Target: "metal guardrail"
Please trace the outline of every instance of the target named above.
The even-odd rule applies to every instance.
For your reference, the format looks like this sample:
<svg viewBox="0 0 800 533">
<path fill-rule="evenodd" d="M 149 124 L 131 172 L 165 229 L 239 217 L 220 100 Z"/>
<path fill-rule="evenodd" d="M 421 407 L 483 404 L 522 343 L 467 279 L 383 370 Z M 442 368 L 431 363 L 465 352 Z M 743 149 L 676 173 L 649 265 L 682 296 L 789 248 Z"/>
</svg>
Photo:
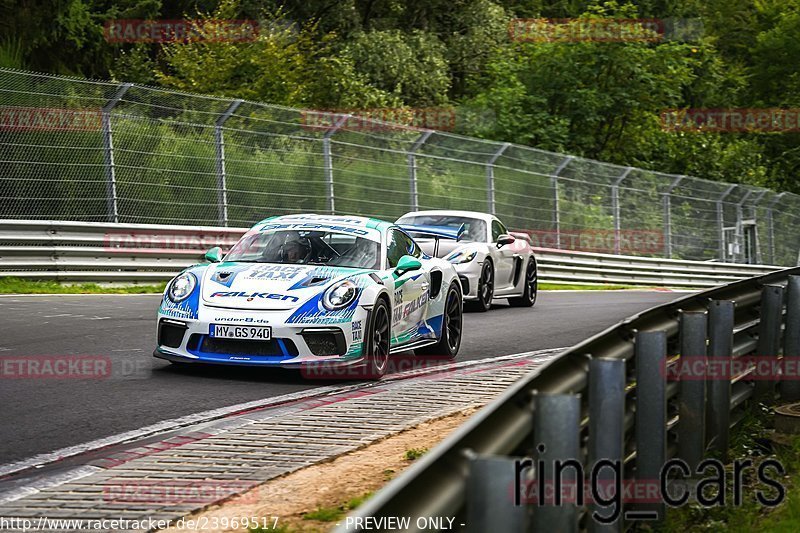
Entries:
<svg viewBox="0 0 800 533">
<path fill-rule="evenodd" d="M 585 514 L 600 509 L 602 517 L 611 514 L 596 506 L 585 509 L 573 504 L 515 505 L 515 490 L 523 491 L 529 479 L 516 477 L 521 458 L 531 458 L 544 467 L 538 479 L 553 480 L 552 461 L 576 459 L 587 472 L 603 459 L 616 463 L 634 483 L 658 480 L 666 460 L 677 457 L 695 471 L 710 449 L 726 457 L 730 428 L 740 421 L 749 407 L 775 400 L 776 378 L 750 381 L 761 362 L 797 369 L 800 362 L 800 267 L 748 279 L 692 295 L 635 315 L 564 352 L 539 371 L 523 379 L 482 410 L 342 522 L 339 532 L 359 530 L 368 516 L 372 525 L 387 517 L 412 517 L 408 531 L 422 531 L 413 517 L 453 517 L 469 531 L 575 531 L 587 527 L 592 531 L 621 531 L 643 515 L 622 515 L 612 524 L 602 526 Z M 665 506 L 660 502 L 624 504 L 624 510 L 664 518 Z M 786 400 L 800 400 L 800 375 L 780 382 L 780 396 Z M 687 379 L 682 363 L 701 362 L 700 379 Z M 735 367 L 737 362 L 744 370 L 715 377 L 712 365 Z"/>
<path fill-rule="evenodd" d="M 214 246 L 231 247 L 247 228 L 196 227 L 169 225 L 94 223 L 84 222 L 0 220 L 0 276 L 73 282 L 84 281 L 113 282 L 149 282 L 166 281 L 183 268 L 202 260 L 203 251 Z M 771 266 L 675 260 L 535 248 L 541 281 L 564 284 L 574 283 L 685 287 L 694 288 L 710 287 L 779 269 Z"/>
</svg>

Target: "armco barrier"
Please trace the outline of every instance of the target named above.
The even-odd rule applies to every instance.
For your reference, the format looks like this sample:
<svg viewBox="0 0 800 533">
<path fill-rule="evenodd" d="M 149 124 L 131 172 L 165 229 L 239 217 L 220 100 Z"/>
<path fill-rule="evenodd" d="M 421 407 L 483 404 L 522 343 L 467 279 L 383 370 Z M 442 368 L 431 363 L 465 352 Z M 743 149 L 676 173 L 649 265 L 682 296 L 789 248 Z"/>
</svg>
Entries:
<svg viewBox="0 0 800 533">
<path fill-rule="evenodd" d="M 168 280 L 181 269 L 202 260 L 203 252 L 212 246 L 230 247 L 245 232 L 245 228 L 198 227 L 167 225 L 15 220 L 0 220 L 0 276 L 75 282 L 83 281 L 106 282 L 154 282 Z M 687 261 L 535 248 L 541 281 L 560 284 L 614 284 L 700 288 L 715 286 L 779 269 L 773 266 Z"/>
<path fill-rule="evenodd" d="M 392 517 L 412 517 L 406 531 L 423 531 L 432 516 L 453 520 L 466 531 L 622 531 L 640 520 L 663 520 L 667 504 L 680 506 L 679 498 L 696 491 L 720 462 L 708 466 L 709 451 L 723 459 L 728 455 L 729 431 L 751 409 L 774 402 L 778 390 L 783 401 L 800 401 L 800 267 L 747 279 L 699 293 L 644 311 L 569 349 L 538 370 L 512 386 L 340 523 L 339 533 L 365 530 L 364 524 L 379 524 Z M 558 490 L 557 460 L 573 462 L 562 470 L 564 493 Z M 766 477 L 780 481 L 781 474 L 774 462 Z M 593 512 L 616 519 L 608 524 L 600 524 Z M 685 479 L 675 479 L 682 465 L 687 469 Z M 560 505 L 553 501 L 554 494 L 564 494 Z M 590 485 L 579 499 L 585 481 Z M 730 498 L 722 505 L 737 505 Z M 767 499 L 775 503 L 775 492 Z"/>
</svg>

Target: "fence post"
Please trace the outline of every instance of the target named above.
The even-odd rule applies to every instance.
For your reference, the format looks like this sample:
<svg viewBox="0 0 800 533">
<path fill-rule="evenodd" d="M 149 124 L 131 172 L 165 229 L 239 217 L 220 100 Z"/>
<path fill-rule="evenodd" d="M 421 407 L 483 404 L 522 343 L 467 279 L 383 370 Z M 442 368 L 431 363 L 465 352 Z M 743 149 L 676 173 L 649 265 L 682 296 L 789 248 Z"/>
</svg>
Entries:
<svg viewBox="0 0 800 533">
<path fill-rule="evenodd" d="M 769 259 L 769 265 L 775 265 L 775 253 L 774 230 L 774 207 L 782 198 L 787 193 L 783 192 L 778 194 L 772 199 L 767 208 L 768 226 Z"/>
<path fill-rule="evenodd" d="M 731 390 L 731 383 L 726 375 L 714 377 L 709 371 L 707 375 L 707 390 L 708 394 L 707 411 L 707 439 L 712 448 L 718 451 L 727 459 L 729 440 Z M 726 300 L 712 300 L 709 305 L 708 326 L 709 339 L 708 354 L 713 364 L 718 367 L 729 368 L 732 356 L 734 317 L 734 302 Z"/>
<path fill-rule="evenodd" d="M 492 215 L 496 215 L 495 192 L 494 169 L 494 165 L 497 160 L 511 145 L 510 143 L 503 143 L 497 151 L 490 158 L 486 165 L 487 195 L 487 202 L 489 211 Z"/>
<path fill-rule="evenodd" d="M 756 231 L 754 234 L 755 243 L 754 241 L 755 256 L 752 263 L 755 264 L 763 264 L 763 255 L 762 255 L 760 239 L 758 235 L 757 227 L 758 219 L 758 206 L 769 191 L 768 189 L 764 189 L 751 203 L 750 207 L 752 208 L 753 218 L 754 222 L 756 225 Z"/>
<path fill-rule="evenodd" d="M 671 216 L 671 196 L 672 192 L 686 176 L 681 175 L 675 178 L 663 195 L 663 204 L 664 236 L 665 258 L 672 259 L 672 239 Z"/>
<path fill-rule="evenodd" d="M 490 456 L 479 456 L 471 459 L 469 463 L 469 472 L 466 485 L 466 518 L 467 531 L 471 533 L 482 533 L 493 530 L 500 531 L 527 531 L 530 505 L 525 496 L 528 479 L 522 475 L 521 487 L 515 487 L 517 476 L 517 460 L 513 458 Z M 517 489 L 521 497 L 518 506 L 515 501 Z"/>
<path fill-rule="evenodd" d="M 580 395 L 556 394 L 551 395 L 539 394 L 534 399 L 533 433 L 535 450 L 534 459 L 536 470 L 537 496 L 542 487 L 551 482 L 553 489 L 547 492 L 557 495 L 565 493 L 554 488 L 560 479 L 566 487 L 574 487 L 577 494 L 584 481 L 577 476 L 574 468 L 566 467 L 560 473 L 555 471 L 556 462 L 560 461 L 562 465 L 569 460 L 580 461 Z M 534 531 L 556 531 L 566 533 L 577 531 L 578 521 L 576 502 L 571 501 L 563 502 L 559 506 L 553 502 L 537 502 L 533 512 L 532 522 Z"/>
<path fill-rule="evenodd" d="M 636 387 L 635 436 L 636 444 L 636 485 L 644 484 L 649 495 L 651 483 L 660 483 L 661 470 L 666 460 L 666 337 L 665 331 L 640 331 L 635 335 Z M 647 513 L 649 520 L 660 520 L 664 519 L 665 507 L 663 503 L 641 502 L 635 506 L 639 512 Z"/>
<path fill-rule="evenodd" d="M 719 258 L 721 262 L 725 262 L 726 256 L 724 232 L 724 218 L 723 203 L 724 199 L 736 189 L 739 185 L 730 185 L 726 190 L 716 201 L 717 220 L 719 241 Z"/>
<path fill-rule="evenodd" d="M 759 333 L 756 357 L 756 363 L 763 361 L 769 361 L 769 372 L 773 372 L 776 367 L 779 351 L 783 317 L 783 299 L 784 287 L 777 285 L 765 285 L 762 289 L 760 307 Z M 774 400 L 775 386 L 777 379 L 771 376 L 756 376 L 753 398 L 757 401 L 765 401 L 770 404 Z"/>
<path fill-rule="evenodd" d="M 612 205 L 612 211 L 614 230 L 614 254 L 620 254 L 620 242 L 621 222 L 619 198 L 619 186 L 627 177 L 633 169 L 633 167 L 627 167 L 617 179 L 613 183 L 611 187 Z"/>
<path fill-rule="evenodd" d="M 217 193 L 218 217 L 219 223 L 226 227 L 228 226 L 227 193 L 227 186 L 223 126 L 228 119 L 238 108 L 242 104 L 243 100 L 237 99 L 232 102 L 224 113 L 216 120 L 214 132 L 215 139 L 216 155 Z"/>
<path fill-rule="evenodd" d="M 624 428 L 626 384 L 625 363 L 624 359 L 592 358 L 589 363 L 589 406 L 588 475 L 602 482 L 602 490 L 608 490 L 608 484 L 614 481 L 615 476 L 608 463 L 619 464 L 618 473 L 621 478 L 624 455 Z M 593 515 L 589 517 L 589 532 L 596 533 L 621 531 L 623 508 L 616 509 L 620 518 L 609 524 L 604 524 L 596 520 Z M 595 503 L 590 510 L 600 517 L 609 518 L 614 510 L 613 506 Z M 596 475 L 593 470 L 598 467 Z"/>
<path fill-rule="evenodd" d="M 751 195 L 753 191 L 752 190 L 748 190 L 736 205 L 736 240 L 738 249 L 737 253 L 734 257 L 734 262 L 743 263 L 746 253 L 744 245 L 744 233 L 743 229 L 744 217 L 743 210 L 744 212 L 744 204 Z"/>
<path fill-rule="evenodd" d="M 678 457 L 687 463 L 692 472 L 696 471 L 698 466 L 703 459 L 706 445 L 705 435 L 706 409 L 706 384 L 705 379 L 707 364 L 707 313 L 682 311 L 680 317 L 680 358 L 678 362 L 679 368 L 688 370 L 677 374 L 679 380 L 679 418 L 677 430 L 678 436 Z"/>
<path fill-rule="evenodd" d="M 107 212 L 108 218 L 110 222 L 119 223 L 118 199 L 116 181 L 116 172 L 114 154 L 113 135 L 111 117 L 112 110 L 132 86 L 132 83 L 123 83 L 117 90 L 114 96 L 106 104 L 102 109 L 102 126 L 104 145 L 104 154 L 106 178 Z"/>
<path fill-rule="evenodd" d="M 553 216 L 553 226 L 556 233 L 556 247 L 560 249 L 561 245 L 560 216 L 559 188 L 558 179 L 561 173 L 574 158 L 574 156 L 567 156 L 555 170 L 551 176 L 551 183 L 553 190 L 554 209 Z"/>
<path fill-rule="evenodd" d="M 797 371 L 800 367 L 800 276 L 788 276 L 787 295 L 783 358 L 785 368 L 794 369 L 790 379 L 780 381 L 780 391 L 782 400 L 789 401 L 795 401 L 800 400 L 800 376 Z"/>
<path fill-rule="evenodd" d="M 335 124 L 325 132 L 322 139 L 323 147 L 323 153 L 324 173 L 326 184 L 328 200 L 328 208 L 329 214 L 335 214 L 334 186 L 332 158 L 330 137 L 337 132 L 352 115 L 342 115 Z"/>
<path fill-rule="evenodd" d="M 418 211 L 419 207 L 417 183 L 417 168 L 415 155 L 417 150 L 426 142 L 433 132 L 433 130 L 429 130 L 422 133 L 410 149 L 407 156 L 409 171 L 411 205 L 411 211 Z"/>
</svg>

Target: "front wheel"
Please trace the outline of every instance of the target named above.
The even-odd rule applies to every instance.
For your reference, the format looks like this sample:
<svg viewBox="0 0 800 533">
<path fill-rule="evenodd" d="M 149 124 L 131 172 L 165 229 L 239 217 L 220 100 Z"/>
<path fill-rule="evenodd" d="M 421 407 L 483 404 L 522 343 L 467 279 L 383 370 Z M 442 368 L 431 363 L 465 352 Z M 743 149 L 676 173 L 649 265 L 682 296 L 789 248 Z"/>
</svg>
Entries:
<svg viewBox="0 0 800 533">
<path fill-rule="evenodd" d="M 449 287 L 445 301 L 444 311 L 442 319 L 442 328 L 439 340 L 436 344 L 416 349 L 415 353 L 419 355 L 432 356 L 438 356 L 447 359 L 454 359 L 459 351 L 462 334 L 463 322 L 463 305 L 459 281 L 454 281 Z"/>
<path fill-rule="evenodd" d="M 391 333 L 389 307 L 385 300 L 380 297 L 373 308 L 365 338 L 365 360 L 367 379 L 379 379 L 385 375 L 387 370 L 390 346 L 390 339 Z"/>
<path fill-rule="evenodd" d="M 536 264 L 534 259 L 532 256 L 529 260 L 526 272 L 522 296 L 518 297 L 509 298 L 508 301 L 511 306 L 516 307 L 531 307 L 535 304 L 538 292 L 538 277 Z"/>
<path fill-rule="evenodd" d="M 491 307 L 494 291 L 494 270 L 492 262 L 487 259 L 484 262 L 478 282 L 477 293 L 477 300 L 469 302 L 469 310 L 484 312 L 488 311 Z"/>
</svg>

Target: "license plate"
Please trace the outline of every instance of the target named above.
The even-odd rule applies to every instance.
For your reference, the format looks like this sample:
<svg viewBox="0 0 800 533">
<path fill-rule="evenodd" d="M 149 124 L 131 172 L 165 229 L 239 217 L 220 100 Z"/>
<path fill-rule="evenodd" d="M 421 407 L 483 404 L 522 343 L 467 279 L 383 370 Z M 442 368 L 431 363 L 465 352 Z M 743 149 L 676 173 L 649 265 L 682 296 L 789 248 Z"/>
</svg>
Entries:
<svg viewBox="0 0 800 533">
<path fill-rule="evenodd" d="M 247 340 L 271 340 L 271 327 L 267 326 L 250 326 L 228 325 L 212 324 L 210 328 L 210 336 L 216 338 L 244 339 Z"/>
</svg>

